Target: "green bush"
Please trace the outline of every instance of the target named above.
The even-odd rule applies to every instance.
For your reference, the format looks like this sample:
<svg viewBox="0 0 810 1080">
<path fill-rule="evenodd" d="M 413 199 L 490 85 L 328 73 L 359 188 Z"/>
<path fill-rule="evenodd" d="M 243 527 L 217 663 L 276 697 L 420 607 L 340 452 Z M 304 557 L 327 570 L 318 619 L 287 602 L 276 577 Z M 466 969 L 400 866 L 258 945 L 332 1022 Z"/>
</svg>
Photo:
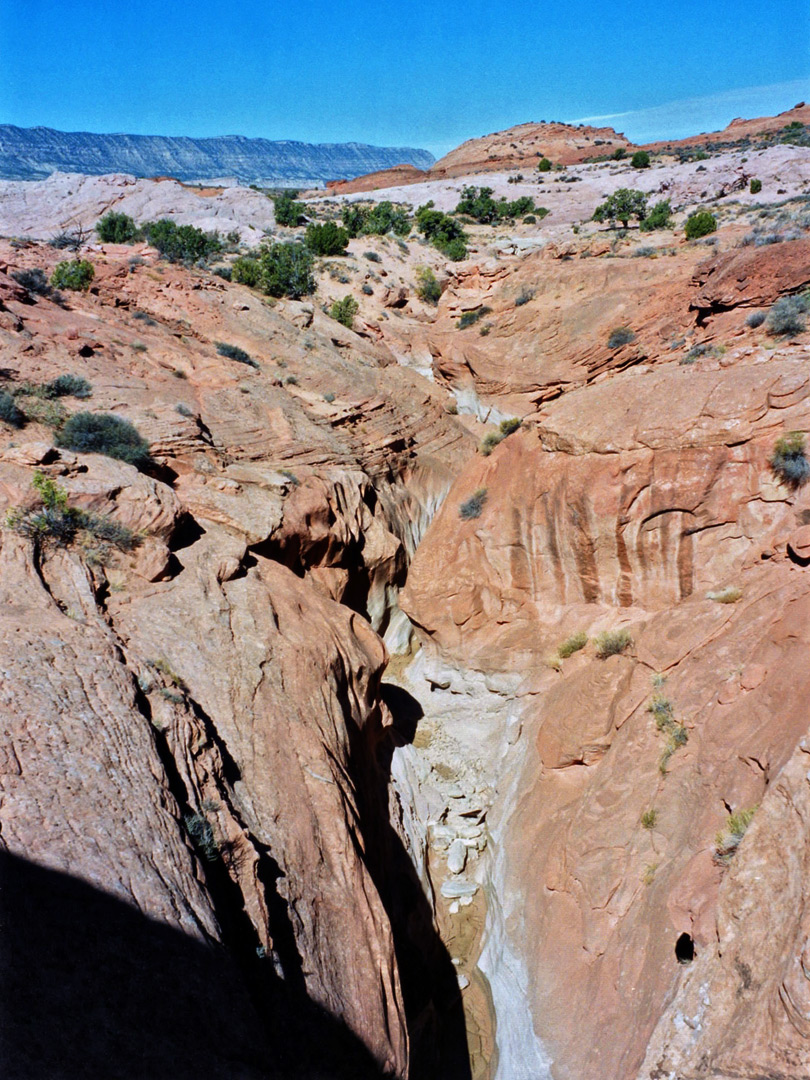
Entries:
<svg viewBox="0 0 810 1080">
<path fill-rule="evenodd" d="M 759 328 L 766 320 L 766 314 L 762 311 L 754 311 L 749 314 L 746 319 L 746 325 L 750 328 Z"/>
<path fill-rule="evenodd" d="M 641 231 L 648 232 L 658 229 L 664 229 L 669 228 L 673 225 L 671 214 L 671 206 L 669 198 L 656 203 L 640 223 L 640 227 Z"/>
<path fill-rule="evenodd" d="M 767 329 L 772 333 L 781 336 L 792 337 L 804 331 L 806 326 L 805 316 L 808 308 L 808 302 L 801 296 L 783 296 L 773 304 L 769 310 L 766 320 Z"/>
<path fill-rule="evenodd" d="M 685 223 L 684 229 L 686 238 L 690 240 L 694 240 L 713 233 L 717 228 L 717 219 L 710 211 L 696 211 L 689 215 Z"/>
<path fill-rule="evenodd" d="M 55 268 L 50 280 L 51 287 L 58 289 L 62 288 L 76 291 L 84 291 L 89 287 L 94 277 L 94 269 L 92 263 L 86 260 L 77 260 L 59 262 Z"/>
<path fill-rule="evenodd" d="M 292 227 L 298 226 L 305 218 L 305 203 L 295 201 L 296 192 L 286 192 L 274 198 L 274 214 L 276 223 L 281 226 Z"/>
<path fill-rule="evenodd" d="M 59 447 L 82 453 L 99 453 L 140 467 L 150 462 L 148 443 L 131 423 L 113 415 L 79 412 L 70 416 L 57 434 L 56 441 Z"/>
<path fill-rule="evenodd" d="M 261 267 L 259 261 L 253 257 L 240 257 L 235 259 L 231 266 L 231 280 L 236 283 L 239 283 L 254 287 L 258 286 L 261 278 Z"/>
<path fill-rule="evenodd" d="M 752 178 L 750 182 L 750 187 L 749 189 L 751 194 L 757 194 L 761 192 L 762 188 L 762 181 L 756 178 Z"/>
<path fill-rule="evenodd" d="M 544 173 L 552 171 L 552 162 L 545 156 L 540 159 L 537 166 L 537 170 Z"/>
<path fill-rule="evenodd" d="M 213 268 L 212 273 L 224 280 L 230 282 L 232 279 L 232 267 L 228 265 L 222 265 Z"/>
<path fill-rule="evenodd" d="M 492 224 L 505 219 L 513 219 L 536 210 L 533 200 L 527 195 L 509 202 L 503 197 L 497 201 L 492 198 L 493 189 L 488 187 L 479 189 L 473 186 L 462 188 L 462 197 L 455 209 L 454 213 L 467 215 L 482 224 Z"/>
<path fill-rule="evenodd" d="M 18 408 L 12 395 L 5 391 L 0 391 L 0 419 L 14 427 L 19 428 L 25 423 L 25 414 Z"/>
<path fill-rule="evenodd" d="M 349 328 L 353 327 L 354 318 L 360 308 L 357 301 L 352 295 L 348 295 L 342 299 L 334 301 L 329 311 L 330 317 Z"/>
<path fill-rule="evenodd" d="M 635 217 L 640 221 L 646 217 L 646 197 L 641 191 L 634 189 L 620 188 L 602 204 L 597 207 L 593 215 L 593 220 L 600 222 L 605 221 L 611 222 L 617 220 L 621 222 L 624 228 L 627 228 L 631 217 Z"/>
<path fill-rule="evenodd" d="M 313 292 L 315 288 L 315 282 L 312 275 L 313 257 L 310 251 L 303 244 L 294 242 L 272 244 L 263 249 L 259 258 L 260 270 L 258 285 L 261 290 L 271 296 L 298 299 Z"/>
<path fill-rule="evenodd" d="M 460 223 L 450 216 L 435 209 L 432 200 L 418 209 L 416 215 L 416 222 L 418 230 L 440 251 L 453 261 L 460 261 L 467 257 L 466 240 L 467 238 Z"/>
<path fill-rule="evenodd" d="M 805 453 L 806 442 L 805 435 L 800 432 L 790 432 L 778 439 L 775 445 L 773 453 L 769 461 L 769 465 L 778 478 L 791 487 L 798 488 L 805 484 L 810 476 L 810 466 Z"/>
<path fill-rule="evenodd" d="M 350 237 L 354 238 L 361 235 L 385 235 L 390 232 L 401 237 L 407 236 L 411 228 L 411 223 L 405 210 L 395 206 L 388 200 L 369 206 L 362 206 L 355 203 L 344 206 L 342 213 L 342 222 Z"/>
<path fill-rule="evenodd" d="M 349 237 L 347 230 L 337 225 L 332 221 L 328 221 L 322 224 L 312 224 L 307 227 L 305 243 L 307 247 L 313 254 L 323 256 L 345 255 Z"/>
<path fill-rule="evenodd" d="M 650 157 L 649 153 L 643 150 L 639 150 L 634 153 L 631 159 L 631 165 L 633 168 L 640 169 L 648 168 L 650 165 Z"/>
<path fill-rule="evenodd" d="M 617 349 L 624 345 L 633 342 L 636 338 L 636 333 L 627 327 L 620 327 L 612 330 L 609 336 L 607 344 L 611 350 Z"/>
<path fill-rule="evenodd" d="M 217 233 L 206 233 L 191 225 L 178 226 L 172 219 L 163 219 L 143 225 L 144 235 L 149 244 L 157 249 L 162 256 L 172 262 L 192 263 L 206 258 L 221 251 L 222 243 Z"/>
<path fill-rule="evenodd" d="M 417 294 L 420 299 L 428 303 L 436 304 L 441 296 L 441 286 L 432 269 L 428 267 L 420 267 L 417 271 Z"/>
<path fill-rule="evenodd" d="M 480 517 L 487 499 L 487 488 L 480 488 L 473 493 L 473 495 L 459 505 L 459 516 L 464 520 L 474 519 Z"/>
<path fill-rule="evenodd" d="M 244 350 L 234 345 L 221 342 L 215 342 L 217 353 L 222 356 L 255 368 L 259 368 L 259 364 Z"/>
<path fill-rule="evenodd" d="M 626 157 L 627 151 L 625 147 L 620 146 L 613 151 L 612 158 L 614 160 L 621 160 Z"/>
<path fill-rule="evenodd" d="M 124 213 L 109 212 L 96 223 L 96 231 L 100 240 L 106 243 L 128 244 L 137 239 L 139 231 L 133 219 Z"/>
</svg>

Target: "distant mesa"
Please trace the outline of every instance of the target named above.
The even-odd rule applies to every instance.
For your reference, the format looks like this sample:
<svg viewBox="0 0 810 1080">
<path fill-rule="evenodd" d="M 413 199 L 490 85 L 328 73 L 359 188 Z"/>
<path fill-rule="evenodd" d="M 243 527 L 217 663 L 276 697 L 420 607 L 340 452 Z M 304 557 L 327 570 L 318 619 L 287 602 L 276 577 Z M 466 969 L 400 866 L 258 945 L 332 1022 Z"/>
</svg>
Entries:
<svg viewBox="0 0 810 1080">
<path fill-rule="evenodd" d="M 23 128 L 0 124 L 0 180 L 41 180 L 56 172 L 92 174 L 127 173 L 137 177 L 170 176 L 185 182 L 215 182 L 229 179 L 248 184 L 318 187 L 333 177 L 352 177 L 405 164 L 427 170 L 436 160 L 428 150 L 408 147 L 381 147 L 358 143 L 313 144 L 289 140 L 275 141 L 233 135 L 198 139 L 185 137 L 65 132 L 43 127 Z"/>
</svg>

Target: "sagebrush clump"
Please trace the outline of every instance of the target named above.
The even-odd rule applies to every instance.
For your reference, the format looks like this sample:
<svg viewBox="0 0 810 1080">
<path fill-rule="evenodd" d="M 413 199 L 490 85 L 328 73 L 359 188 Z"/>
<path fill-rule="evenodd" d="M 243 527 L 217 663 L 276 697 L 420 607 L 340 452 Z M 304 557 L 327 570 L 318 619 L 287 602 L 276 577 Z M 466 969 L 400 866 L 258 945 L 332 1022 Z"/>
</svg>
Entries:
<svg viewBox="0 0 810 1080">
<path fill-rule="evenodd" d="M 584 632 L 580 631 L 571 635 L 557 647 L 557 655 L 562 659 L 568 658 L 585 647 L 588 642 L 588 635 Z"/>
<path fill-rule="evenodd" d="M 775 445 L 774 450 L 769 461 L 769 465 L 778 478 L 791 487 L 796 488 L 801 487 L 810 477 L 810 464 L 805 454 L 806 440 L 804 433 L 800 432 L 790 432 L 778 439 Z"/>
<path fill-rule="evenodd" d="M 57 433 L 56 442 L 59 447 L 81 453 L 99 453 L 141 467 L 149 464 L 150 460 L 148 443 L 131 423 L 111 414 L 79 412 L 69 417 Z"/>
<path fill-rule="evenodd" d="M 243 349 L 234 345 L 222 342 L 215 342 L 214 344 L 219 355 L 254 368 L 259 368 L 259 364 Z"/>
<path fill-rule="evenodd" d="M 603 631 L 596 637 L 596 655 L 601 659 L 605 659 L 611 656 L 621 654 L 632 644 L 632 637 L 628 629 L 618 629 L 611 631 Z"/>
<path fill-rule="evenodd" d="M 487 499 L 487 488 L 479 488 L 470 497 L 459 505 L 459 515 L 463 521 L 480 517 Z"/>
<path fill-rule="evenodd" d="M 719 832 L 715 839 L 715 861 L 721 865 L 728 865 L 735 853 L 755 815 L 758 805 L 749 808 L 737 811 L 729 815 L 725 829 Z"/>
<path fill-rule="evenodd" d="M 766 328 L 772 333 L 779 336 L 791 337 L 803 332 L 806 328 L 806 321 L 805 316 L 808 309 L 808 301 L 802 296 L 785 296 L 776 301 L 769 310 L 766 320 Z"/>
</svg>

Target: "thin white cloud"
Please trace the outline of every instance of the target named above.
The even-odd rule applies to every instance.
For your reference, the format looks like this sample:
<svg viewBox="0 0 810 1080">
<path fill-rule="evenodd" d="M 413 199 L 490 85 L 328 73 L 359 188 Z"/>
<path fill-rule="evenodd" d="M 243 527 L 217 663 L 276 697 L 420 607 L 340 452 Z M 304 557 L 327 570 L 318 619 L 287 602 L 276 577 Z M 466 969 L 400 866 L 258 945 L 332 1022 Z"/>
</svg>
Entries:
<svg viewBox="0 0 810 1080">
<path fill-rule="evenodd" d="M 720 130 L 737 116 L 752 117 L 786 110 L 803 98 L 810 98 L 810 77 L 774 84 L 733 89 L 698 97 L 678 100 L 647 108 L 583 117 L 569 122 L 576 124 L 609 124 L 614 127 L 616 121 L 622 121 L 627 135 L 637 141 L 648 141 L 658 138 L 675 138 L 710 130 Z"/>
</svg>

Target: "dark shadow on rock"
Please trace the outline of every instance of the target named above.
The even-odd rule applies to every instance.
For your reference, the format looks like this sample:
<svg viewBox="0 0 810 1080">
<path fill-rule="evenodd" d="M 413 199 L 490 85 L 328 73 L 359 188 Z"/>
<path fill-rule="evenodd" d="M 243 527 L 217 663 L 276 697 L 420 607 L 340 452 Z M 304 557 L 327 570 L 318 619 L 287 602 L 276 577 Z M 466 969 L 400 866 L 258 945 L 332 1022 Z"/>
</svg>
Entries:
<svg viewBox="0 0 810 1080">
<path fill-rule="evenodd" d="M 367 842 L 367 865 L 390 920 L 410 1039 L 410 1077 L 414 1080 L 472 1080 L 463 1004 L 455 970 L 448 952 L 435 927 L 432 912 L 408 852 L 390 822 L 389 803 L 393 750 L 413 741 L 423 710 L 418 701 L 403 688 L 383 683 L 379 694 L 393 715 L 394 726 L 383 727 L 381 710 L 372 713 L 361 732 L 350 725 L 352 771 L 355 777 L 364 836 Z M 349 702 L 344 703 L 344 715 L 351 716 Z"/>
<path fill-rule="evenodd" d="M 333 1018 L 283 984 L 266 961 L 265 994 L 248 993 L 243 973 L 222 945 L 203 942 L 144 915 L 136 908 L 79 879 L 34 864 L 0 849 L 0 1074 L 4 1080 L 296 1080 L 383 1080 L 365 1048 Z"/>
</svg>

